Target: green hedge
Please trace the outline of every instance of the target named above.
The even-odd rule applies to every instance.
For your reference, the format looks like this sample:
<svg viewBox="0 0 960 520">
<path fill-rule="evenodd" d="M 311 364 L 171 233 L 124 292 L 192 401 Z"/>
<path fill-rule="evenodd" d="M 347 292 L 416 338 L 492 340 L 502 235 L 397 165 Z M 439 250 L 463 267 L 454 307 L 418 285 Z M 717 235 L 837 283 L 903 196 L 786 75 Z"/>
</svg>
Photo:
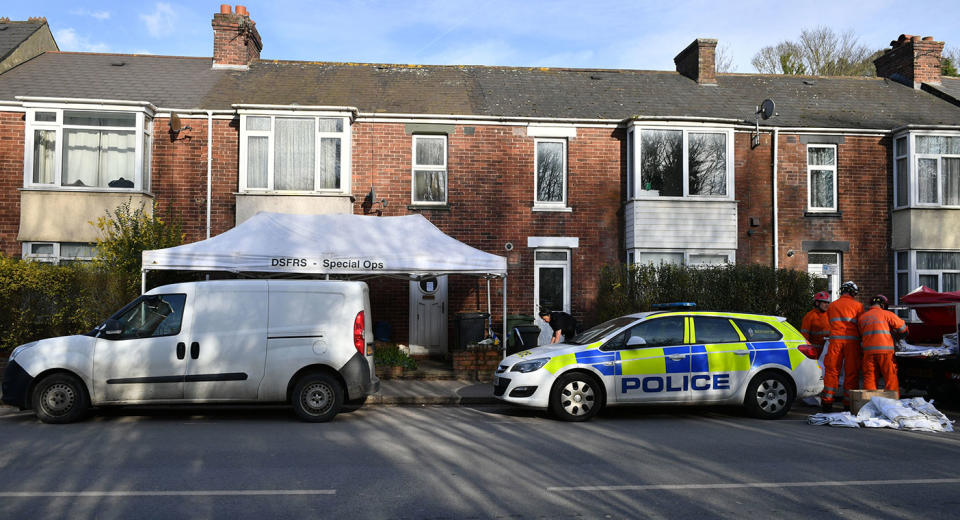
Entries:
<svg viewBox="0 0 960 520">
<path fill-rule="evenodd" d="M 811 308 L 816 279 L 805 272 L 760 265 L 729 265 L 710 267 L 695 267 L 664 264 L 628 265 L 604 266 L 600 274 L 597 314 L 598 322 L 629 313 L 651 311 L 653 303 L 696 302 L 698 310 L 716 310 L 784 316 L 797 328 L 803 316 Z"/>
<path fill-rule="evenodd" d="M 19 260 L 0 256 L 0 353 L 7 353 L 10 348 L 42 338 L 87 332 L 139 293 L 129 291 L 130 281 L 123 277 L 112 274 L 88 264 L 57 265 Z"/>
</svg>

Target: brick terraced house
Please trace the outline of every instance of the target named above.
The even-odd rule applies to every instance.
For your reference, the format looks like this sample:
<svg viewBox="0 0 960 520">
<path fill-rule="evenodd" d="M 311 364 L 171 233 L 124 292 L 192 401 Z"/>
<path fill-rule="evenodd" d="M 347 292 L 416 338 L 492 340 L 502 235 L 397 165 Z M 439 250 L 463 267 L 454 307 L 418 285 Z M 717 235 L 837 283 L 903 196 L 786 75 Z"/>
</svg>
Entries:
<svg viewBox="0 0 960 520">
<path fill-rule="evenodd" d="M 960 80 L 939 77 L 941 42 L 903 36 L 877 62 L 878 78 L 717 74 L 714 65 L 715 39 L 697 39 L 676 56 L 676 71 L 659 71 L 305 62 L 258 59 L 263 43 L 246 8 L 225 6 L 213 18 L 213 58 L 47 52 L 0 74 L 0 254 L 51 261 L 90 258 L 97 231 L 88 223 L 128 199 L 175 209 L 191 242 L 222 233 L 262 210 L 298 213 L 421 214 L 456 240 L 509 259 L 509 313 L 533 314 L 537 306 L 567 310 L 588 324 L 596 302 L 599 267 L 616 262 L 759 263 L 812 271 L 827 276 L 834 292 L 842 279 L 856 279 L 865 293 L 902 294 L 921 283 L 944 291 L 960 288 Z M 486 310 L 486 285 L 474 278 L 444 277 L 432 282 L 372 280 L 375 319 L 391 322 L 396 341 L 409 341 L 416 354 L 446 354 L 449 323 L 457 312 Z M 757 104 L 774 99 L 777 115 L 756 124 Z M 422 307 L 435 314 L 428 320 L 413 310 Z"/>
</svg>

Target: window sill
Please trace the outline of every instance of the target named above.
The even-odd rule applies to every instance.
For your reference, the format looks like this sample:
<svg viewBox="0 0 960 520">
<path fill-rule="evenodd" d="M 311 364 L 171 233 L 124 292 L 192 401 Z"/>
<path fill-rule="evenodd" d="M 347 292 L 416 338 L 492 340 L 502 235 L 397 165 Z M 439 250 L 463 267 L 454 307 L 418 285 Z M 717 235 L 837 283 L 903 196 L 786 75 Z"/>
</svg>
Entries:
<svg viewBox="0 0 960 520">
<path fill-rule="evenodd" d="M 821 212 L 819 211 L 813 212 L 808 210 L 804 212 L 804 217 L 809 217 L 842 218 L 842 211 L 825 211 Z"/>
<path fill-rule="evenodd" d="M 441 211 L 450 211 L 450 206 L 447 204 L 438 204 L 434 205 L 424 204 L 408 204 L 406 209 L 413 211 L 422 211 L 426 210 Z"/>
<path fill-rule="evenodd" d="M 109 193 L 132 194 L 140 194 L 152 196 L 152 192 L 134 188 L 111 188 L 89 187 L 61 186 L 28 186 L 19 188 L 20 191 L 43 192 L 63 192 L 86 193 Z"/>
<path fill-rule="evenodd" d="M 312 197 L 348 197 L 353 198 L 352 194 L 341 192 L 320 192 L 298 191 L 241 191 L 239 192 L 235 192 L 234 195 L 243 196 L 267 196 L 271 197 L 282 196 L 296 196 L 301 197 L 305 196 Z"/>
<path fill-rule="evenodd" d="M 549 212 L 572 213 L 572 207 L 560 206 L 533 206 L 531 210 L 534 212 Z"/>
</svg>

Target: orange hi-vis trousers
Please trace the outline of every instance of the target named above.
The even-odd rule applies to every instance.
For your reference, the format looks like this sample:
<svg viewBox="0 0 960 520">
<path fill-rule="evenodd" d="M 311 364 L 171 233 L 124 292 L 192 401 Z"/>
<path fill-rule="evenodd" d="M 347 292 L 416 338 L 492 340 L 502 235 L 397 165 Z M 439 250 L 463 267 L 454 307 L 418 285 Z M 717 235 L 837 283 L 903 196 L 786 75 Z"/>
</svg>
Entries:
<svg viewBox="0 0 960 520">
<path fill-rule="evenodd" d="M 844 381 L 842 399 L 844 406 L 850 406 L 850 391 L 859 388 L 860 368 L 862 356 L 860 342 L 856 340 L 830 339 L 827 353 L 824 359 L 824 388 L 820 398 L 824 404 L 830 404 L 834 402 L 839 390 L 838 386 L 841 364 L 844 371 Z"/>
<path fill-rule="evenodd" d="M 876 372 L 879 371 L 885 381 L 884 388 L 886 390 L 899 391 L 896 365 L 894 359 L 894 352 L 892 348 L 890 350 L 886 350 L 870 352 L 864 352 L 862 363 L 864 384 L 864 390 L 876 390 Z"/>
</svg>

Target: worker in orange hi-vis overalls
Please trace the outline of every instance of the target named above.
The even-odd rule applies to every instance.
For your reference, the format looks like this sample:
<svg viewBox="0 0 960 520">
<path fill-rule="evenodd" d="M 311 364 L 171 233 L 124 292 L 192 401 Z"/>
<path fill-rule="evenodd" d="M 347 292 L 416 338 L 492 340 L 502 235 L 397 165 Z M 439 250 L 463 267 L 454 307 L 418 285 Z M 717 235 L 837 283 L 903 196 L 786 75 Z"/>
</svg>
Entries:
<svg viewBox="0 0 960 520">
<path fill-rule="evenodd" d="M 871 301 L 871 305 L 858 319 L 858 325 L 861 337 L 863 356 L 864 390 L 876 390 L 876 379 L 875 370 L 879 370 L 885 381 L 884 390 L 899 391 L 896 366 L 894 360 L 894 335 L 905 335 L 908 329 L 904 321 L 888 310 L 888 299 L 882 295 L 877 295 Z"/>
<path fill-rule="evenodd" d="M 827 315 L 827 310 L 831 300 L 829 293 L 822 291 L 815 294 L 814 299 L 814 308 L 805 315 L 802 320 L 800 332 L 806 339 L 810 345 L 814 346 L 817 350 L 818 358 L 830 333 L 830 327 Z"/>
<path fill-rule="evenodd" d="M 824 386 L 821 396 L 821 404 L 824 412 L 832 411 L 834 401 L 839 391 L 838 384 L 841 365 L 844 371 L 844 388 L 842 399 L 845 408 L 849 408 L 850 398 L 849 391 L 858 388 L 860 378 L 861 348 L 857 317 L 863 312 L 863 306 L 854 298 L 860 290 L 854 282 L 848 281 L 840 285 L 840 297 L 829 305 L 827 312 L 830 325 L 829 345 L 824 361 L 825 370 L 824 377 Z"/>
</svg>

